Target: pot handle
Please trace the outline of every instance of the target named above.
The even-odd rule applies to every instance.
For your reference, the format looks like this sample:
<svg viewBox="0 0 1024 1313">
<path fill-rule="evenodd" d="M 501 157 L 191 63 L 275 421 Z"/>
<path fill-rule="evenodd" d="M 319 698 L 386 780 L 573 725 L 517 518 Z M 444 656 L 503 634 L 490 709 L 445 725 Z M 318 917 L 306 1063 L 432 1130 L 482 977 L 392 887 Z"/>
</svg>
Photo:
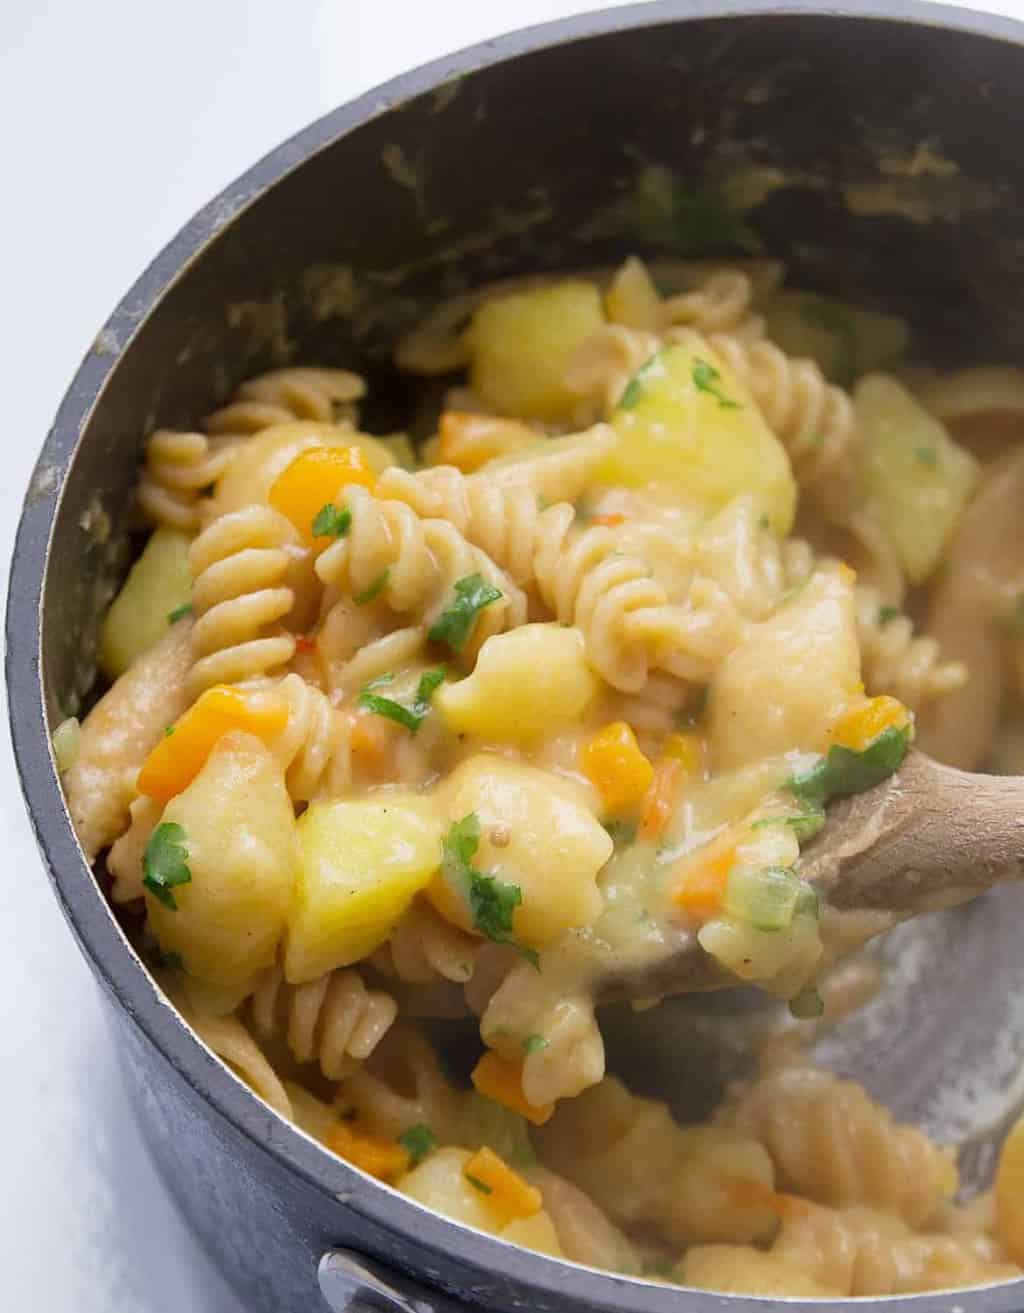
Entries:
<svg viewBox="0 0 1024 1313">
<path fill-rule="evenodd" d="M 339 1248 L 324 1253 L 318 1268 L 320 1290 L 332 1313 L 453 1313 L 465 1307 L 436 1292 L 428 1291 L 414 1281 L 398 1274 L 355 1251 Z"/>
</svg>

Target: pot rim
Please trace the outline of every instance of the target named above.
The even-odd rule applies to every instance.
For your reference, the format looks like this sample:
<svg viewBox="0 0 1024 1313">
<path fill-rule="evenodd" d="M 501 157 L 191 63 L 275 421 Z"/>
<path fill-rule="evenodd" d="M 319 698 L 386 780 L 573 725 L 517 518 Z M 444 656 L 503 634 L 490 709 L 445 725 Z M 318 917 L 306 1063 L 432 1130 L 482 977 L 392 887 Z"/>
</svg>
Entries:
<svg viewBox="0 0 1024 1313">
<path fill-rule="evenodd" d="M 400 75 L 317 119 L 260 159 L 193 216 L 153 260 L 119 302 L 71 382 L 44 443 L 23 504 L 10 571 L 6 624 L 6 671 L 9 716 L 16 763 L 30 820 L 63 914 L 100 983 L 190 1087 L 226 1121 L 310 1185 L 385 1230 L 402 1234 L 440 1255 L 457 1251 L 459 1261 L 491 1284 L 495 1278 L 527 1286 L 558 1303 L 570 1280 L 573 1301 L 613 1313 L 673 1313 L 708 1294 L 587 1268 L 520 1249 L 431 1212 L 348 1165 L 291 1124 L 278 1117 L 268 1138 L 268 1108 L 210 1053 L 162 993 L 121 930 L 80 849 L 65 806 L 53 758 L 46 713 L 41 641 L 42 601 L 53 532 L 68 472 L 81 436 L 121 357 L 169 290 L 230 223 L 264 193 L 338 139 L 406 101 L 461 76 L 569 42 L 624 31 L 697 20 L 789 16 L 826 21 L 841 18 L 950 29 L 1024 47 L 1024 24 L 1010 18 L 918 0 L 858 0 L 813 5 L 797 0 L 653 0 L 539 24 L 475 44 Z M 893 1313 L 1016 1313 L 1024 1298 L 1024 1278 L 973 1290 L 890 1298 L 883 1301 Z M 744 1297 L 744 1307 L 775 1309 L 791 1301 Z M 848 1313 L 863 1309 L 867 1301 L 836 1299 L 828 1307 Z M 709 1296 L 725 1304 L 729 1296 Z"/>
</svg>

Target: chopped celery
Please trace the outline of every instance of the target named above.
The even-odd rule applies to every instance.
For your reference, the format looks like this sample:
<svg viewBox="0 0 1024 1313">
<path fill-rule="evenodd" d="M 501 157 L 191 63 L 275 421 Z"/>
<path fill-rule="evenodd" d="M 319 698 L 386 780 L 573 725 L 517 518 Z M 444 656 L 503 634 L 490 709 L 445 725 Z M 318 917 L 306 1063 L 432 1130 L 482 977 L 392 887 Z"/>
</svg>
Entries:
<svg viewBox="0 0 1024 1313">
<path fill-rule="evenodd" d="M 772 931 L 785 929 L 792 924 L 801 892 L 802 882 L 791 869 L 782 867 L 757 867 L 738 866 L 730 872 L 726 891 L 725 910 L 729 918 L 748 924 L 759 930 Z"/>
</svg>

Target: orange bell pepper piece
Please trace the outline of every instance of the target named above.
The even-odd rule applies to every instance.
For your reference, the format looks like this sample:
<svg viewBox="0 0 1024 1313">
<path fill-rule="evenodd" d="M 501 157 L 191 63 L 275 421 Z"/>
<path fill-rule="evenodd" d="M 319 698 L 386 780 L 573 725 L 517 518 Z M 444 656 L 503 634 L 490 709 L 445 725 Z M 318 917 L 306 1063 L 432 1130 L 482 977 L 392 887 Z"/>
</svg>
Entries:
<svg viewBox="0 0 1024 1313">
<path fill-rule="evenodd" d="M 136 786 L 139 792 L 164 804 L 185 789 L 202 769 L 211 750 L 224 734 L 233 730 L 242 730 L 267 741 L 281 733 L 288 724 L 289 708 L 283 697 L 245 692 L 226 685 L 217 685 L 205 691 L 149 753 L 139 773 Z"/>
<path fill-rule="evenodd" d="M 599 793 L 607 812 L 614 815 L 626 811 L 640 802 L 654 779 L 654 767 L 640 749 L 633 731 L 627 723 L 620 721 L 608 724 L 598 731 L 584 744 L 581 755 L 582 768 Z"/>
<path fill-rule="evenodd" d="M 345 1122 L 338 1122 L 325 1133 L 323 1141 L 330 1150 L 373 1177 L 392 1184 L 409 1170 L 411 1162 L 409 1152 L 398 1143 L 359 1130 Z"/>
<path fill-rule="evenodd" d="M 726 831 L 699 850 L 683 859 L 679 881 L 673 896 L 675 903 L 693 923 L 701 925 L 717 916 L 722 910 L 729 873 L 734 863 L 737 840 L 733 833 Z"/>
<path fill-rule="evenodd" d="M 541 1193 L 516 1172 L 497 1154 L 487 1146 L 483 1146 L 463 1166 L 463 1176 L 485 1195 L 487 1205 L 497 1213 L 505 1224 L 514 1220 L 528 1218 L 539 1212 L 543 1205 Z"/>
<path fill-rule="evenodd" d="M 618 527 L 627 521 L 625 515 L 619 513 L 596 514 L 590 517 L 589 522 L 591 525 L 607 527 Z"/>
<path fill-rule="evenodd" d="M 312 527 L 314 521 L 324 505 L 336 503 L 343 489 L 354 483 L 373 490 L 375 478 L 362 451 L 356 447 L 315 446 L 306 449 L 293 459 L 271 486 L 268 499 L 271 505 L 289 519 L 309 546 L 327 544 L 328 538 L 315 538 Z"/>
<path fill-rule="evenodd" d="M 534 1105 L 527 1101 L 522 1088 L 522 1065 L 505 1059 L 495 1052 L 489 1050 L 481 1058 L 471 1074 L 471 1081 L 478 1092 L 522 1115 L 534 1125 L 544 1125 L 554 1113 L 554 1104 Z"/>
<path fill-rule="evenodd" d="M 456 411 L 446 411 L 440 417 L 437 451 L 438 463 L 455 466 L 465 473 L 473 473 L 490 460 L 538 443 L 538 434 L 522 422 L 501 417 Z"/>
</svg>

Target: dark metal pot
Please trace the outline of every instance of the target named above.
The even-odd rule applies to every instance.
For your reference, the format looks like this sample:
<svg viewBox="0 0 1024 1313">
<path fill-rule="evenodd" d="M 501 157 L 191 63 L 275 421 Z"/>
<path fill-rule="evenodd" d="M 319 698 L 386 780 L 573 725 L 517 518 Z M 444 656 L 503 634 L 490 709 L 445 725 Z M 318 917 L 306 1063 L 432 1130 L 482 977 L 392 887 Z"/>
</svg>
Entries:
<svg viewBox="0 0 1024 1313">
<path fill-rule="evenodd" d="M 689 180 L 763 166 L 764 197 L 750 215 L 768 250 L 792 262 L 797 280 L 909 313 L 930 352 L 999 359 L 1024 341 L 1024 96 L 1024 28 L 997 18 L 914 3 L 766 4 L 670 0 L 565 21 L 491 41 L 403 77 L 324 118 L 266 157 L 198 214 L 129 291 L 88 353 L 61 406 L 27 495 L 13 563 L 7 622 L 7 671 L 14 741 L 31 819 L 65 914 L 109 1001 L 151 1151 L 197 1233 L 255 1310 L 295 1313 L 321 1307 L 317 1273 L 335 1308 L 453 1309 L 455 1298 L 494 1309 L 662 1312 L 720 1306 L 728 1300 L 572 1267 L 498 1242 L 430 1214 L 345 1165 L 270 1112 L 199 1044 L 153 984 L 106 904 L 72 834 L 49 749 L 49 730 L 87 693 L 96 616 L 124 567 L 124 522 L 142 436 L 156 424 L 180 425 L 221 399 L 240 377 L 283 357 L 366 366 L 379 393 L 404 396 L 387 360 L 386 345 L 432 296 L 510 271 L 603 262 L 632 247 L 669 249 L 681 233 L 663 218 L 654 232 L 621 200 L 641 161 L 664 163 Z M 1024 1308 L 1024 1281 L 954 1296 L 969 1313 L 1007 1313 Z M 892 1309 L 948 1310 L 947 1295 L 890 1301 Z"/>
</svg>

